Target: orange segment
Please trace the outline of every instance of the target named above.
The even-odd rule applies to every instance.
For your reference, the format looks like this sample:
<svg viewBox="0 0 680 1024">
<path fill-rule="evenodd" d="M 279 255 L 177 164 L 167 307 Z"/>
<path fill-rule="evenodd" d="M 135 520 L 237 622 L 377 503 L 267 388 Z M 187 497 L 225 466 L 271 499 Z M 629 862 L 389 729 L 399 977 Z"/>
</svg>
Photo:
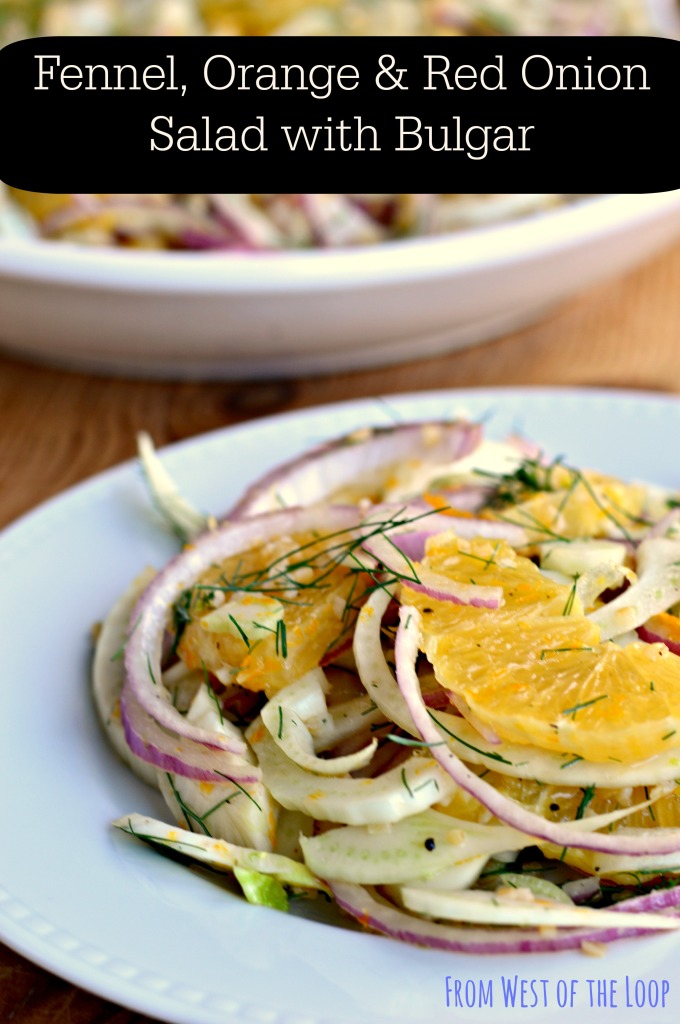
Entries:
<svg viewBox="0 0 680 1024">
<path fill-rule="evenodd" d="M 488 771 L 483 778 L 501 793 L 549 821 L 560 822 L 574 821 L 585 814 L 604 814 L 643 803 L 649 798 L 651 790 L 642 786 L 613 789 L 607 788 L 593 789 L 545 784 L 536 780 L 516 778 Z M 680 826 L 680 786 L 676 785 L 673 790 L 659 799 L 651 806 L 635 812 L 614 824 L 613 829 L 635 827 L 644 828 Z M 474 821 L 487 822 L 494 820 L 485 807 L 460 788 L 446 804 L 436 805 L 437 809 L 456 817 Z"/>
<path fill-rule="evenodd" d="M 640 786 L 617 789 L 591 789 L 549 785 L 534 781 L 504 776 L 495 772 L 486 772 L 483 778 L 501 793 L 549 821 L 568 822 L 589 814 L 603 814 L 645 802 L 650 794 L 650 789 Z M 594 851 L 570 847 L 565 849 L 552 844 L 540 844 L 545 856 L 561 860 L 583 872 L 629 885 L 652 880 L 654 872 L 646 869 L 638 875 L 633 871 L 617 872 L 616 857 L 610 864 Z M 680 785 L 676 785 L 673 790 L 659 799 L 651 806 L 635 812 L 614 824 L 613 829 L 672 827 L 680 827 Z M 486 824 L 495 820 L 483 805 L 462 790 L 457 790 L 446 804 L 436 805 L 435 809 L 457 818 Z"/>
<path fill-rule="evenodd" d="M 545 479 L 540 481 L 547 489 L 533 494 L 526 490 L 517 492 L 517 501 L 496 511 L 499 517 L 524 527 L 534 541 L 562 538 L 567 539 L 622 536 L 636 524 L 644 509 L 645 493 L 642 485 L 630 484 L 590 471 L 580 472 L 558 464 L 541 471 Z"/>
<path fill-rule="evenodd" d="M 350 565 L 336 564 L 350 540 L 347 536 L 317 542 L 312 535 L 281 539 L 227 560 L 206 574 L 193 589 L 190 610 L 191 620 L 184 631 L 178 650 L 180 657 L 191 669 L 204 667 L 223 682 L 235 682 L 252 691 L 264 691 L 269 697 L 320 664 L 326 653 L 334 649 L 350 634 L 370 578 Z M 236 626 L 231 633 L 213 633 L 202 627 L 201 620 L 217 607 L 226 608 L 230 600 L 239 601 L 248 590 L 255 595 L 267 594 L 283 603 L 283 626 L 271 632 L 262 631 L 262 638 L 248 642 Z"/>
<path fill-rule="evenodd" d="M 505 603 L 499 610 L 479 609 L 437 601 L 404 588 L 401 600 L 420 609 L 423 620 L 423 646 L 440 684 L 465 700 L 476 717 L 505 740 L 535 746 L 596 762 L 618 761 L 633 764 L 680 744 L 680 658 L 663 645 L 636 643 L 623 648 L 611 643 L 599 643 L 599 629 L 584 616 L 571 588 L 543 578 L 533 563 L 502 544 L 481 540 L 466 542 L 447 532 L 428 545 L 426 565 L 455 580 L 503 587 Z"/>
</svg>

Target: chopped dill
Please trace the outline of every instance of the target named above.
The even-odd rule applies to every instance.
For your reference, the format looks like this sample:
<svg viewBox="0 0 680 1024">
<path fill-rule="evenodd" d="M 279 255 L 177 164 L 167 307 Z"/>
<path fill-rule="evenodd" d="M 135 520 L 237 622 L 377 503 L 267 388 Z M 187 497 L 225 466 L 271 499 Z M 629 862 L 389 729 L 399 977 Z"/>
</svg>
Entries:
<svg viewBox="0 0 680 1024">
<path fill-rule="evenodd" d="M 562 612 L 562 616 L 570 616 L 572 612 L 577 592 L 577 580 L 575 580 L 570 591 L 569 595 Z"/>
<path fill-rule="evenodd" d="M 206 836 L 211 837 L 212 834 L 200 816 L 195 812 L 185 803 L 174 782 L 173 776 L 169 773 L 165 773 L 175 799 L 185 819 L 189 831 L 191 831 L 191 821 L 195 821 L 201 828 Z"/>
<path fill-rule="evenodd" d="M 428 742 L 400 736 L 394 734 L 390 734 L 386 738 L 395 743 L 405 746 L 419 748 L 429 748 L 446 745 L 446 741 Z"/>
<path fill-rule="evenodd" d="M 577 809 L 576 814 L 576 820 L 579 820 L 583 818 L 585 811 L 592 800 L 595 792 L 595 785 L 591 785 L 582 790 L 583 796 Z"/>
<path fill-rule="evenodd" d="M 151 664 L 150 657 L 147 653 L 147 666 L 150 677 L 154 686 L 157 686 L 157 681 L 154 674 Z"/>
<path fill-rule="evenodd" d="M 211 684 L 208 671 L 206 667 L 205 662 L 201 659 L 201 664 L 204 676 L 204 680 L 206 685 L 209 696 L 214 703 L 218 713 L 220 724 L 224 725 L 224 720 L 220 703 L 216 693 Z"/>
<path fill-rule="evenodd" d="M 495 565 L 495 557 L 499 550 L 500 546 L 500 541 L 498 541 L 495 546 L 491 555 L 485 562 L 484 567 L 485 570 L 489 568 L 492 564 Z"/>
<path fill-rule="evenodd" d="M 546 466 L 539 457 L 535 458 L 525 458 L 512 472 L 504 474 L 477 469 L 476 473 L 495 482 L 495 490 L 488 504 L 492 507 L 500 505 L 516 505 L 528 494 L 555 490 L 552 477 L 554 470 L 562 464 L 563 456 L 559 456 Z"/>
<path fill-rule="evenodd" d="M 174 637 L 171 651 L 172 657 L 177 654 L 178 647 L 186 628 L 191 623 L 191 613 L 192 593 L 192 589 L 184 589 L 172 608 L 172 624 L 174 631 Z"/>
<path fill-rule="evenodd" d="M 212 838 L 212 834 L 205 823 L 206 819 L 216 812 L 222 806 L 227 805 L 233 800 L 240 795 L 238 789 L 220 800 L 201 815 L 199 815 L 184 801 L 175 784 L 173 777 L 170 773 L 166 773 L 166 777 L 172 790 L 173 794 L 184 817 L 189 831 L 192 831 L 191 826 L 191 821 L 196 822 L 206 836 Z M 152 841 L 157 841 L 162 843 L 171 842 L 171 840 L 159 839 L 152 837 Z M 138 833 L 132 833 L 138 836 Z"/>
<path fill-rule="evenodd" d="M 631 542 L 632 538 L 629 532 L 620 522 L 603 504 L 600 498 L 599 498 L 590 482 L 585 477 L 581 470 L 570 468 L 570 471 L 576 474 L 591 498 L 602 513 L 622 534 L 627 541 Z"/>
<path fill-rule="evenodd" d="M 141 620 L 141 616 L 139 616 L 131 628 L 126 634 L 125 639 L 119 647 L 110 658 L 111 663 L 122 659 L 128 642 L 135 631 Z"/>
<path fill-rule="evenodd" d="M 600 497 L 582 471 L 564 463 L 563 456 L 559 456 L 546 466 L 539 458 L 527 458 L 511 473 L 503 474 L 481 471 L 480 475 L 485 476 L 495 481 L 495 490 L 488 503 L 489 508 L 503 509 L 520 504 L 532 496 L 542 492 L 554 492 L 564 489 L 565 493 L 556 510 L 555 522 L 579 485 L 583 486 L 604 517 L 612 523 L 625 539 L 630 541 L 631 537 L 627 529 L 614 512 L 604 504 L 605 500 L 619 515 L 625 517 L 630 523 L 640 523 L 640 518 L 619 507 L 607 496 Z M 567 488 L 560 488 L 554 478 L 554 473 L 559 467 L 572 476 Z M 569 539 L 559 537 L 544 524 L 536 520 L 535 527 L 558 539 Z M 535 518 L 527 514 L 527 510 L 517 509 L 527 518 Z"/>
<path fill-rule="evenodd" d="M 401 776 L 402 782 L 408 793 L 411 798 L 414 798 L 414 794 L 408 783 L 406 775 L 406 769 L 402 767 Z"/>
<path fill-rule="evenodd" d="M 228 617 L 232 623 L 236 628 L 244 642 L 247 648 L 250 649 L 250 642 L 247 635 L 241 626 L 233 615 L 229 613 Z"/>
<path fill-rule="evenodd" d="M 262 813 L 262 808 L 258 802 L 254 798 L 241 784 L 231 777 L 215 769 L 216 773 L 230 782 L 248 798 L 257 808 Z"/>
<path fill-rule="evenodd" d="M 609 697 L 606 693 L 590 700 L 583 702 L 572 707 L 561 711 L 561 715 L 571 715 L 575 718 L 576 713 L 580 710 L 593 705 Z"/>
<path fill-rule="evenodd" d="M 564 763 L 564 764 L 560 765 L 560 769 L 564 769 L 568 767 L 585 759 L 581 756 L 575 754 L 570 761 Z"/>
<path fill-rule="evenodd" d="M 286 624 L 282 618 L 277 621 L 276 632 L 276 654 L 285 660 L 288 653 Z"/>
<path fill-rule="evenodd" d="M 542 650 L 540 660 L 545 660 L 545 655 L 553 653 L 582 652 L 594 652 L 596 648 L 585 646 L 581 647 L 567 647 L 551 649 L 546 649 Z M 603 698 L 597 698 L 598 700 Z M 580 706 L 586 706 L 585 704 Z"/>
<path fill-rule="evenodd" d="M 428 707 L 427 712 L 430 717 L 440 728 L 459 743 L 489 759 L 495 760 L 502 763 L 512 765 L 512 762 L 494 752 L 485 751 L 478 748 L 457 736 L 443 725 Z"/>
<path fill-rule="evenodd" d="M 438 781 L 434 778 L 430 778 L 421 783 L 414 788 L 413 792 L 417 792 L 426 787 L 430 785 L 434 785 L 436 791 L 439 791 L 439 786 Z"/>
</svg>

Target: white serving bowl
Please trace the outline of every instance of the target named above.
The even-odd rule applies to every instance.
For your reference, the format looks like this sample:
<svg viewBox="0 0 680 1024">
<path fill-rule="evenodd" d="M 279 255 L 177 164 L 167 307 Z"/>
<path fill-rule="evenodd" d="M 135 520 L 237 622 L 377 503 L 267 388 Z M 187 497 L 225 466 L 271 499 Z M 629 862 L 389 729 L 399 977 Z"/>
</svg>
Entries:
<svg viewBox="0 0 680 1024">
<path fill-rule="evenodd" d="M 349 250 L 323 250 L 269 254 L 177 253 L 100 249 L 36 240 L 0 240 L 0 345 L 32 358 L 95 372 L 142 376 L 235 378 L 323 373 L 362 368 L 435 355 L 486 340 L 535 321 L 549 309 L 583 289 L 631 268 L 680 236 L 680 192 L 598 196 L 512 222 L 433 238 L 421 238 Z"/>
</svg>

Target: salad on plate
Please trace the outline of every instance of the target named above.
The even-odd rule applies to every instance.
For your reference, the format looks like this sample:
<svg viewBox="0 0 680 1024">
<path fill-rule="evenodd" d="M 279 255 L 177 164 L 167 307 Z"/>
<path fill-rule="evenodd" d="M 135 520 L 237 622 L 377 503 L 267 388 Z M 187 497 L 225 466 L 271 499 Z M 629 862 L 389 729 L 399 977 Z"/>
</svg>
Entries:
<svg viewBox="0 0 680 1024">
<path fill-rule="evenodd" d="M 159 571 L 147 567 L 119 599 L 97 632 L 92 694 L 107 737 L 132 770 L 164 795 L 168 823 L 123 807 L 116 828 L 190 863 L 230 875 L 248 901 L 285 911 L 293 899 L 331 899 L 363 926 L 396 939 L 439 949 L 493 953 L 579 949 L 598 956 L 610 941 L 680 927 L 680 534 L 680 502 L 676 493 L 570 465 L 521 438 L 485 441 L 481 425 L 457 419 L 365 429 L 318 447 L 264 476 L 221 520 L 201 514 L 180 494 L 146 436 L 140 438 L 140 458 L 155 502 L 182 542 L 181 552 Z"/>
</svg>

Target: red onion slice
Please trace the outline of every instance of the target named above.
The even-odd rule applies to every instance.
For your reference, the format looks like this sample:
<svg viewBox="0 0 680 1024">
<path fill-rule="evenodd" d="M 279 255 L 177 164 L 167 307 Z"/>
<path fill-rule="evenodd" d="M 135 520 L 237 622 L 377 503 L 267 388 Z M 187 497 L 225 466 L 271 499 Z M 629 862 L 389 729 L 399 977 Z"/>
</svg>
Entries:
<svg viewBox="0 0 680 1024">
<path fill-rule="evenodd" d="M 561 824 L 548 821 L 501 794 L 491 785 L 471 771 L 447 746 L 439 746 L 444 736 L 437 727 L 435 714 L 428 710 L 423 700 L 415 664 L 420 649 L 421 629 L 420 613 L 413 607 L 402 607 L 395 645 L 397 680 L 415 725 L 424 741 L 432 745 L 431 754 L 458 785 L 478 800 L 501 821 L 529 835 L 558 845 L 621 854 L 644 855 L 680 852 L 680 829 L 664 828 L 641 830 L 639 835 L 624 835 L 595 833 L 587 834 L 579 830 L 578 823 Z"/>
<path fill-rule="evenodd" d="M 426 543 L 431 537 L 451 531 L 459 538 L 469 540 L 480 538 L 506 541 L 511 547 L 518 548 L 525 547 L 529 541 L 526 531 L 514 525 L 485 519 L 471 519 L 447 515 L 443 513 L 424 514 L 420 506 L 410 505 L 407 511 L 414 516 L 413 526 L 396 529 L 390 532 L 390 538 L 403 554 L 413 561 L 421 561 L 425 555 Z M 379 510 L 397 509 L 397 506 L 380 505 Z M 374 509 L 371 514 L 376 514 Z"/>
<path fill-rule="evenodd" d="M 205 533 L 188 546 L 159 573 L 143 593 L 132 615 L 130 635 L 126 648 L 125 662 L 127 685 L 141 706 L 159 725 L 185 739 L 189 739 L 213 749 L 225 750 L 238 755 L 245 753 L 245 744 L 191 724 L 172 706 L 171 696 L 163 685 L 161 670 L 161 653 L 170 610 L 183 591 L 189 587 L 213 565 L 276 537 L 289 536 L 315 530 L 321 537 L 350 532 L 357 523 L 357 511 L 352 508 L 330 506 L 279 511 L 234 523 L 225 523 L 217 530 Z"/>
<path fill-rule="evenodd" d="M 414 460 L 436 464 L 452 462 L 469 454 L 480 444 L 482 433 L 481 426 L 463 421 L 438 421 L 367 428 L 322 444 L 291 460 L 276 467 L 253 484 L 229 514 L 232 519 L 241 518 L 287 506 L 307 505 L 326 500 L 335 492 L 362 479 L 369 479 L 399 462 Z"/>
<path fill-rule="evenodd" d="M 338 905 L 364 926 L 391 938 L 430 948 L 448 951 L 482 954 L 540 952 L 579 949 L 584 942 L 606 943 L 630 937 L 651 934 L 648 929 L 631 927 L 599 929 L 585 928 L 571 929 L 549 936 L 537 929 L 457 927 L 439 924 L 412 916 L 374 898 L 368 890 L 361 886 L 330 881 L 329 886 Z M 677 889 L 651 894 L 655 897 L 675 894 L 675 902 L 661 903 L 646 896 L 618 903 L 610 909 L 620 911 L 641 911 L 676 906 L 679 893 Z"/>
<path fill-rule="evenodd" d="M 165 732 L 143 709 L 130 689 L 126 686 L 121 697 L 121 716 L 126 741 L 129 748 L 140 759 L 164 771 L 190 778 L 208 782 L 224 783 L 226 779 L 243 784 L 261 781 L 261 771 L 242 758 L 224 751 L 211 750 L 184 737 Z"/>
<path fill-rule="evenodd" d="M 660 519 L 649 529 L 644 538 L 646 540 L 665 537 L 668 531 L 677 524 L 680 519 L 680 507 L 674 507 L 667 514 Z"/>
<path fill-rule="evenodd" d="M 435 508 L 449 507 L 459 512 L 472 514 L 477 512 L 485 506 L 493 495 L 494 491 L 494 486 L 482 485 L 464 484 L 460 486 L 450 487 L 437 487 L 434 482 L 427 491 L 427 496 L 419 500 L 424 507 Z"/>
<path fill-rule="evenodd" d="M 680 655 L 680 641 L 672 639 L 668 634 L 670 631 L 664 624 L 663 613 L 658 616 L 654 616 L 641 626 L 638 627 L 636 631 L 640 639 L 647 643 L 653 644 L 658 643 L 664 644 L 673 654 Z"/>
<path fill-rule="evenodd" d="M 269 219 L 243 196 L 236 194 L 214 194 L 208 194 L 216 213 L 218 222 L 231 234 L 235 244 L 243 249 L 256 251 L 280 248 L 282 240 L 280 233 Z"/>
<path fill-rule="evenodd" d="M 457 604 L 496 609 L 503 604 L 503 591 L 501 587 L 489 587 L 457 582 L 420 564 L 414 564 L 399 547 L 399 536 L 390 531 L 388 535 L 374 534 L 365 540 L 362 546 L 411 589 L 425 594 L 437 600 L 453 602 Z"/>
<path fill-rule="evenodd" d="M 503 603 L 503 588 L 460 583 L 422 564 L 415 562 L 405 550 L 405 546 L 417 551 L 420 547 L 420 541 L 410 545 L 408 539 L 414 537 L 411 527 L 415 525 L 419 526 L 424 514 L 408 507 L 389 511 L 387 506 L 382 505 L 363 520 L 363 529 L 368 531 L 362 546 L 400 580 L 411 588 L 439 601 L 452 601 L 456 604 L 468 604 L 478 608 L 500 608 Z M 443 530 L 450 526 L 425 533 L 425 538 Z M 440 527 L 443 516 L 436 516 Z M 417 528 L 416 537 L 421 533 Z"/>
</svg>

